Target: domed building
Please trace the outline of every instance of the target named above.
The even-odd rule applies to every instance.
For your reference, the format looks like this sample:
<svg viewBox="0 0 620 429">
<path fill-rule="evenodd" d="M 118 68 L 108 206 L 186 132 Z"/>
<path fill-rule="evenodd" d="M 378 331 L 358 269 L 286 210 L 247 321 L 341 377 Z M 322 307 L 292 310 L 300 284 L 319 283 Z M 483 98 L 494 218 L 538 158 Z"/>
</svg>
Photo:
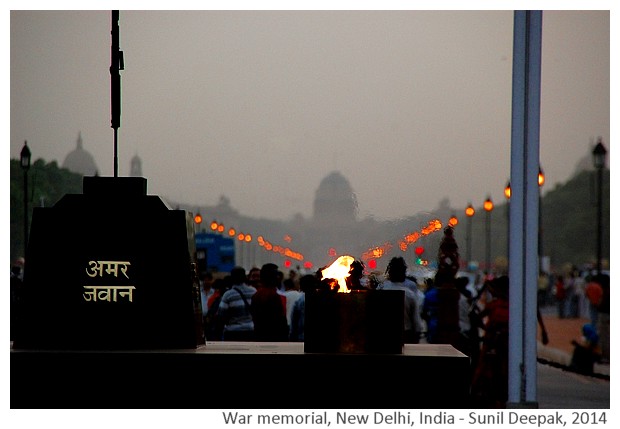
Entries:
<svg viewBox="0 0 620 429">
<path fill-rule="evenodd" d="M 80 131 L 77 141 L 77 148 L 69 153 L 66 157 L 62 165 L 63 168 L 66 168 L 73 172 L 86 176 L 93 176 L 98 175 L 98 169 L 93 157 L 89 152 L 83 149 L 83 141 Z"/>
<path fill-rule="evenodd" d="M 142 177 L 142 162 L 139 156 L 137 154 L 131 159 L 130 170 L 130 176 L 133 177 Z"/>
<path fill-rule="evenodd" d="M 353 222 L 357 219 L 358 207 L 356 196 L 348 180 L 339 171 L 333 171 L 322 180 L 315 194 L 313 216 L 315 221 L 319 221 L 328 220 L 332 223 L 341 221 L 344 222 Z"/>
<path fill-rule="evenodd" d="M 366 233 L 364 229 L 364 223 L 358 221 L 358 204 L 356 195 L 349 181 L 339 171 L 333 171 L 322 179 L 316 191 L 313 206 L 313 215 L 311 221 L 294 232 L 295 237 L 299 237 L 299 242 L 303 244 L 302 252 L 307 260 L 314 262 L 318 266 L 333 262 L 335 255 L 354 255 L 358 258 L 368 247 L 366 243 Z"/>
</svg>

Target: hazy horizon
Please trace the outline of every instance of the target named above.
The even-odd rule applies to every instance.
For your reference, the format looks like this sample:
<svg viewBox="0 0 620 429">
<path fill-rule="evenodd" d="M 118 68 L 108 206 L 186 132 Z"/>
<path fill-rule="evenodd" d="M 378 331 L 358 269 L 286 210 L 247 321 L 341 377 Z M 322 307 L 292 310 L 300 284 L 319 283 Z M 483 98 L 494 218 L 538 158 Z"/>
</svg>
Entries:
<svg viewBox="0 0 620 429">
<path fill-rule="evenodd" d="M 182 204 L 215 205 L 223 194 L 242 215 L 286 220 L 297 213 L 309 218 L 316 189 L 330 171 L 341 171 L 355 191 L 361 217 L 396 219 L 435 209 L 445 197 L 453 207 L 480 206 L 489 194 L 498 205 L 504 201 L 503 188 L 509 178 L 513 11 L 120 11 L 120 46 L 126 60 L 122 78 L 122 113 L 119 131 L 119 176 L 128 175 L 131 157 L 139 155 L 149 192 Z M 17 158 L 26 139 L 35 159 L 63 163 L 81 131 L 85 149 L 94 156 L 101 176 L 113 176 L 113 132 L 110 126 L 110 11 L 11 11 L 11 102 L 10 157 Z M 540 161 L 547 177 L 543 192 L 567 181 L 599 135 L 610 151 L 610 11 L 543 11 L 543 50 Z"/>
</svg>

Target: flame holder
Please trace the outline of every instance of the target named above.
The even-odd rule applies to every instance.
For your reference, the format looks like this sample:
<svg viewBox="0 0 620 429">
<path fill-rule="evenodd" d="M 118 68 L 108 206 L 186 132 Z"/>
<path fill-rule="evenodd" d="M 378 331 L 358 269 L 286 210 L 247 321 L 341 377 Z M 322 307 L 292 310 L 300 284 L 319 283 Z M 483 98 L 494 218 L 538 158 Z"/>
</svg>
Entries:
<svg viewBox="0 0 620 429">
<path fill-rule="evenodd" d="M 367 290 L 348 293 L 336 293 L 329 291 L 306 294 L 304 345 L 304 353 L 340 353 L 403 354 L 404 292 L 395 290 Z"/>
</svg>

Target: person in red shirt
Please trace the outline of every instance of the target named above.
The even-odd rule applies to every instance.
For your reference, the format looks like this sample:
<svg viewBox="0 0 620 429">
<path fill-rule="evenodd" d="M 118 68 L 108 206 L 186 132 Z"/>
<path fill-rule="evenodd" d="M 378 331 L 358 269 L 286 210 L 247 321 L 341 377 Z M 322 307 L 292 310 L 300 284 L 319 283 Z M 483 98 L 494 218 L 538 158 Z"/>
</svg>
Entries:
<svg viewBox="0 0 620 429">
<path fill-rule="evenodd" d="M 286 297 L 280 295 L 277 290 L 279 284 L 278 269 L 277 265 L 268 262 L 261 267 L 260 278 L 260 283 L 256 293 L 252 297 L 251 304 L 251 308 L 254 324 L 255 341 L 272 342 L 283 342 L 288 341 L 288 325 L 286 315 Z"/>
<path fill-rule="evenodd" d="M 603 297 L 603 289 L 600 280 L 597 275 L 593 277 L 589 277 L 587 284 L 585 288 L 585 294 L 588 300 L 589 304 L 589 308 L 591 323 L 596 328 L 598 321 L 598 309 Z"/>
<path fill-rule="evenodd" d="M 479 315 L 480 320 L 487 319 L 483 327 L 485 331 L 477 367 L 474 372 L 472 383 L 472 397 L 478 406 L 486 408 L 505 408 L 508 395 L 508 333 L 509 311 L 509 282 L 507 276 L 500 276 L 490 281 L 489 289 L 493 297 Z"/>
</svg>

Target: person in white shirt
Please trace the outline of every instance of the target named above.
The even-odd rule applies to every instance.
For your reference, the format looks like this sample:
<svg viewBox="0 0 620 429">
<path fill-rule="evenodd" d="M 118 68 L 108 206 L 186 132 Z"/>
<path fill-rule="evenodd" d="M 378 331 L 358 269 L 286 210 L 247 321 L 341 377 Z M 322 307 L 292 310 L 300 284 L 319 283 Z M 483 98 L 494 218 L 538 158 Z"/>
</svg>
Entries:
<svg viewBox="0 0 620 429">
<path fill-rule="evenodd" d="M 289 336 L 291 331 L 292 325 L 292 314 L 295 302 L 301 297 L 302 293 L 297 289 L 294 281 L 291 277 L 283 281 L 284 287 L 284 291 L 283 293 L 286 298 L 286 313 L 287 321 L 289 328 Z"/>
<path fill-rule="evenodd" d="M 413 281 L 406 278 L 407 265 L 402 257 L 393 257 L 390 261 L 386 270 L 386 275 L 387 279 L 380 284 L 377 288 L 379 290 L 402 290 L 405 292 L 404 313 L 404 342 L 410 344 L 415 344 L 419 343 L 421 333 L 423 329 L 417 295 L 412 289 L 412 286 L 417 287 Z"/>
</svg>

